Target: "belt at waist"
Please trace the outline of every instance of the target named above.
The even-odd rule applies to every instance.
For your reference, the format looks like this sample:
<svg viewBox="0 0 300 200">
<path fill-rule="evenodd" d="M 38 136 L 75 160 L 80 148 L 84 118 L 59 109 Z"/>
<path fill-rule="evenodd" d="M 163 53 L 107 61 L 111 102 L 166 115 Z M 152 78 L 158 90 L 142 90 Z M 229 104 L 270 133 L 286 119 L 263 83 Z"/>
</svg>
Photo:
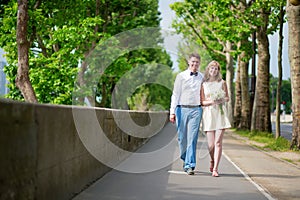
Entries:
<svg viewBox="0 0 300 200">
<path fill-rule="evenodd" d="M 201 107 L 201 105 L 178 105 L 178 107 L 187 108 L 192 108 Z"/>
</svg>

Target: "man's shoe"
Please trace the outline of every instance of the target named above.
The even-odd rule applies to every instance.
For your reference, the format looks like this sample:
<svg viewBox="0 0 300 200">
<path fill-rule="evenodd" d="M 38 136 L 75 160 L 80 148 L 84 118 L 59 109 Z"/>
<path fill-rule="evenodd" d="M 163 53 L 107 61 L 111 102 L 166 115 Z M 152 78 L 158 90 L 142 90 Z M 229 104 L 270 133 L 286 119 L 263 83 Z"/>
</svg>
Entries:
<svg viewBox="0 0 300 200">
<path fill-rule="evenodd" d="M 188 168 L 185 168 L 185 163 L 183 161 L 183 171 L 186 172 L 187 172 Z"/>
<path fill-rule="evenodd" d="M 188 168 L 187 170 L 187 174 L 190 175 L 194 175 L 194 170 L 192 168 Z"/>
</svg>

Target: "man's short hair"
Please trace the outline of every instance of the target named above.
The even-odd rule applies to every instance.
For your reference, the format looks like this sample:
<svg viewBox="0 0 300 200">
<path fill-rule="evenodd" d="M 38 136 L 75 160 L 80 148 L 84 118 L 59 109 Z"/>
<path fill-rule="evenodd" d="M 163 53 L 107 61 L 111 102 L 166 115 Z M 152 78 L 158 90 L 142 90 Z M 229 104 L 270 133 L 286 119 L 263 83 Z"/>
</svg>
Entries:
<svg viewBox="0 0 300 200">
<path fill-rule="evenodd" d="M 189 55 L 189 59 L 193 57 L 194 57 L 198 59 L 199 59 L 200 62 L 201 58 L 199 54 L 197 53 L 192 53 Z"/>
</svg>

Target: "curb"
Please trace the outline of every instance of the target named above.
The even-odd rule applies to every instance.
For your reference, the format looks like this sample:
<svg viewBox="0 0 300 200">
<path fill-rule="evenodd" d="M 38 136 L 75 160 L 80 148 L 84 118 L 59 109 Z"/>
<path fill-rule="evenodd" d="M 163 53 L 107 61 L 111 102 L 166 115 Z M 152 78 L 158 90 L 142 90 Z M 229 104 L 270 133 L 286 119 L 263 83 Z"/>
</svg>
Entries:
<svg viewBox="0 0 300 200">
<path fill-rule="evenodd" d="M 266 154 L 269 156 L 279 160 L 283 162 L 299 169 L 300 169 L 300 166 L 297 165 L 287 161 L 281 158 L 275 156 L 268 152 L 258 148 L 253 145 L 247 143 L 243 140 L 240 139 L 237 135 L 237 134 L 230 130 L 231 131 L 226 131 L 228 132 L 232 135 L 229 135 L 236 139 L 243 142 L 244 143 L 249 146 L 255 149 L 256 150 L 257 150 Z M 242 137 L 241 135 L 240 137 Z M 245 139 L 247 139 L 246 137 Z"/>
</svg>

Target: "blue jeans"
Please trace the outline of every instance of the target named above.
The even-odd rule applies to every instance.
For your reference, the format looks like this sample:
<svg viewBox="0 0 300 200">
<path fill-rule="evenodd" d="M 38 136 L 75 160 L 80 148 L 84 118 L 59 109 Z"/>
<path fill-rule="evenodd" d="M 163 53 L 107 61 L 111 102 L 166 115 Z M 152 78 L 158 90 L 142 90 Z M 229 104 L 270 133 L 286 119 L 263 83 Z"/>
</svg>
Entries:
<svg viewBox="0 0 300 200">
<path fill-rule="evenodd" d="M 184 169 L 193 168 L 195 168 L 196 164 L 196 149 L 200 124 L 202 117 L 202 108 L 200 107 L 191 108 L 177 107 L 175 111 L 176 117 L 176 122 L 180 152 L 180 157 L 184 162 Z"/>
</svg>

